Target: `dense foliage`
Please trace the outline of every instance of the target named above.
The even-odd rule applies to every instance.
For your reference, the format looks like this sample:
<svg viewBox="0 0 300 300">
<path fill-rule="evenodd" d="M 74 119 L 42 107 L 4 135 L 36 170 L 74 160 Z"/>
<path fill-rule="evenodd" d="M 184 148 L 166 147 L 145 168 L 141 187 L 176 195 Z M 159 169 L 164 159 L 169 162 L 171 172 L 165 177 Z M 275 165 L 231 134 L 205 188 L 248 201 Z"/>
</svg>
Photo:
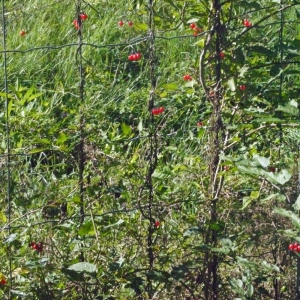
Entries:
<svg viewBox="0 0 300 300">
<path fill-rule="evenodd" d="M 205 0 L 135 0 L 129 1 L 81 0 L 48 1 L 44 0 L 2 1 L 1 85 L 0 210 L 2 246 L 0 250 L 0 299 L 291 299 L 295 299 L 297 252 L 288 250 L 289 244 L 298 242 L 300 198 L 298 200 L 299 119 L 300 67 L 299 2 L 288 0 L 237 0 L 233 1 Z"/>
</svg>

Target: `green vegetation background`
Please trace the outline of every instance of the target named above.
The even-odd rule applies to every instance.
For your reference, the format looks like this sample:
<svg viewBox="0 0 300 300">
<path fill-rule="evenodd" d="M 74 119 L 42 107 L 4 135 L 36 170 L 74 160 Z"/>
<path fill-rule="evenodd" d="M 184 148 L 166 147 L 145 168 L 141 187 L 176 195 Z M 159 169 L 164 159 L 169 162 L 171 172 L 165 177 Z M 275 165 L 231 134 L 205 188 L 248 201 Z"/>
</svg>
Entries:
<svg viewBox="0 0 300 300">
<path fill-rule="evenodd" d="M 221 183 L 216 212 L 218 221 L 212 221 L 210 187 L 212 183 L 212 128 L 214 112 L 215 70 L 218 60 L 214 41 L 206 47 L 214 13 L 212 1 L 154 1 L 155 73 L 157 84 L 154 95 L 155 107 L 164 107 L 164 113 L 152 118 L 148 103 L 151 90 L 149 16 L 147 1 L 82 1 L 4 0 L 7 54 L 4 62 L 4 39 L 1 44 L 1 79 L 8 78 L 8 101 L 1 83 L 0 175 L 0 218 L 2 245 L 0 249 L 1 277 L 6 282 L 0 286 L 0 296 L 6 299 L 214 299 L 209 274 L 211 254 L 218 258 L 218 299 L 295 299 L 297 253 L 288 250 L 288 245 L 300 240 L 297 233 L 300 229 L 298 190 L 299 118 L 299 8 L 297 1 L 225 1 L 221 9 L 222 30 L 221 51 L 226 55 L 221 61 L 221 103 L 222 131 L 220 157 L 215 177 Z M 151 175 L 153 195 L 147 185 L 152 143 L 149 137 L 155 131 L 155 150 L 157 162 Z M 74 28 L 73 20 L 78 18 L 76 4 L 88 15 L 81 28 L 83 45 L 80 53 L 78 31 Z M 83 199 L 84 217 L 82 221 L 79 174 L 82 155 L 78 149 L 83 137 L 84 145 Z M 137 51 L 143 55 L 139 62 L 130 62 L 127 56 Z M 195 37 L 189 26 L 194 23 L 204 31 Z M 205 79 L 211 97 L 205 95 L 200 79 Z M 32 242 L 43 244 L 43 251 L 32 250 Z M 149 246 L 153 255 L 153 267 L 149 267 Z M 244 18 L 254 23 L 250 28 L 243 26 Z M 211 232 L 217 236 L 217 243 L 210 244 Z M 6 155 L 9 146 L 11 160 L 8 169 Z M 183 81 L 185 74 L 192 75 L 193 81 Z M 84 83 L 83 100 L 80 94 L 80 86 Z M 204 47 L 206 51 L 202 63 L 200 58 Z M 124 20 L 124 26 L 117 25 L 120 20 Z M 83 67 L 80 78 L 80 60 Z M 10 213 L 7 202 L 10 197 Z M 247 86 L 244 92 L 240 85 Z"/>
</svg>

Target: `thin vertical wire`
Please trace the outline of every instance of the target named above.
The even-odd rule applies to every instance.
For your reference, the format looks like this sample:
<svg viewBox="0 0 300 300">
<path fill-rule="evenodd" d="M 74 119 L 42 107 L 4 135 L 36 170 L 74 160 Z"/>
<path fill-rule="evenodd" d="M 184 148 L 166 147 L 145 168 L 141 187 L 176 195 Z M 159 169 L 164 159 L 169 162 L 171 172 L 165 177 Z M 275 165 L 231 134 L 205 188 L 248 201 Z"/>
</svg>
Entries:
<svg viewBox="0 0 300 300">
<path fill-rule="evenodd" d="M 284 53 L 283 48 L 283 39 L 284 19 L 284 13 L 282 9 L 281 8 L 280 15 L 280 29 L 279 33 L 280 53 L 280 67 L 283 68 Z M 279 102 L 281 106 L 282 104 L 282 90 L 284 75 L 282 71 L 282 69 L 280 74 L 279 93 Z M 283 135 L 282 125 L 280 123 L 279 125 L 279 131 L 280 139 L 280 143 L 282 143 Z M 280 147 L 279 147 L 278 151 L 279 159 L 280 159 L 281 154 Z M 279 116 L 282 117 L 282 112 L 279 112 Z M 282 8 L 282 0 L 280 3 L 280 7 Z"/>
<path fill-rule="evenodd" d="M 7 179 L 6 177 L 7 183 L 6 187 L 7 191 L 6 193 L 8 212 L 8 225 L 7 227 L 9 236 L 11 233 L 11 225 L 10 227 L 11 219 L 11 204 L 10 185 L 11 181 L 10 158 L 10 133 L 9 110 L 8 88 L 7 69 L 7 65 L 6 32 L 5 11 L 5 7 L 4 0 L 2 0 L 2 19 L 3 41 L 3 58 L 4 78 L 5 100 L 6 122 L 6 161 Z M 9 269 L 9 293 L 8 298 L 11 299 L 12 281 L 12 260 L 10 248 L 11 248 L 9 243 L 8 247 Z"/>
<path fill-rule="evenodd" d="M 85 162 L 84 147 L 84 122 L 85 124 L 84 117 L 84 74 L 82 54 L 83 39 L 82 34 L 82 21 L 80 16 L 81 10 L 81 0 L 78 0 L 77 3 L 76 8 L 78 27 L 78 42 L 77 57 L 79 72 L 80 79 L 79 86 L 80 110 L 80 122 L 79 127 L 80 135 L 78 149 L 79 174 L 79 179 L 78 177 L 79 182 L 80 202 L 80 226 L 83 224 L 85 215 L 84 210 L 84 181 L 83 183 L 84 175 L 84 166 Z M 81 256 L 81 261 L 84 261 L 84 255 L 82 251 Z"/>
</svg>

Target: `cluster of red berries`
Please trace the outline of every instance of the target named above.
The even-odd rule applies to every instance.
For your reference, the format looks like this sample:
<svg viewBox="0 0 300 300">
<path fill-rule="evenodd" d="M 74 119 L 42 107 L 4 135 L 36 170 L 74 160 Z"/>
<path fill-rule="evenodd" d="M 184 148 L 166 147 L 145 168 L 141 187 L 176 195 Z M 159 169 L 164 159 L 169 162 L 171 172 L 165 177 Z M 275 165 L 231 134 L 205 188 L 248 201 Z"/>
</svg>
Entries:
<svg viewBox="0 0 300 300">
<path fill-rule="evenodd" d="M 128 57 L 129 60 L 132 61 L 138 61 L 140 60 L 142 56 L 141 53 L 137 52 L 136 53 L 130 54 Z"/>
<path fill-rule="evenodd" d="M 152 115 L 158 115 L 164 112 L 164 107 L 160 107 L 158 108 L 153 108 L 152 111 Z"/>
<path fill-rule="evenodd" d="M 195 36 L 197 36 L 201 31 L 202 33 L 202 29 L 198 27 L 197 26 L 195 23 L 191 23 L 189 27 L 194 31 L 193 34 Z"/>
<path fill-rule="evenodd" d="M 244 19 L 243 23 L 245 27 L 252 27 L 252 23 L 250 22 L 248 21 L 250 20 Z"/>
<path fill-rule="evenodd" d="M 246 86 L 244 85 L 240 85 L 239 87 L 241 91 L 245 91 L 246 90 Z"/>
<path fill-rule="evenodd" d="M 188 74 L 187 74 L 183 76 L 183 80 L 187 81 L 191 81 L 192 80 L 192 76 Z"/>
<path fill-rule="evenodd" d="M 28 245 L 34 250 L 35 250 L 40 253 L 43 251 L 43 244 L 39 242 L 39 243 L 32 242 Z"/>
<path fill-rule="evenodd" d="M 118 24 L 121 28 L 124 24 L 124 23 L 122 20 L 118 22 Z M 128 21 L 127 25 L 128 23 L 128 26 L 132 27 L 130 26 L 133 26 L 133 22 L 132 21 Z"/>
<path fill-rule="evenodd" d="M 155 221 L 154 224 L 154 225 L 157 229 L 160 225 L 160 222 L 159 221 Z"/>
<path fill-rule="evenodd" d="M 81 27 L 80 26 L 78 20 L 79 19 L 75 19 L 73 22 L 73 24 L 77 30 Z M 80 13 L 79 18 L 80 16 L 81 21 L 85 21 L 88 17 L 85 13 Z"/>
<path fill-rule="evenodd" d="M 300 252 L 300 244 L 296 243 L 292 243 L 294 244 L 291 244 L 288 246 L 289 250 L 297 252 Z"/>
<path fill-rule="evenodd" d="M 0 281 L 1 286 L 2 285 L 5 285 L 7 283 L 6 279 L 2 278 Z"/>
</svg>

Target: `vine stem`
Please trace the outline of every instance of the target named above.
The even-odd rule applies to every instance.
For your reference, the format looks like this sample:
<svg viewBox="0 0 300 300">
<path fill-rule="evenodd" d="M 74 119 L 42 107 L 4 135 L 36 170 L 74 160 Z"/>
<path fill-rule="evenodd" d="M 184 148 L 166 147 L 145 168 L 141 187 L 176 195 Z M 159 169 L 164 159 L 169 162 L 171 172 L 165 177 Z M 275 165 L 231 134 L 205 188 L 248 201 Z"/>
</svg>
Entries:
<svg viewBox="0 0 300 300">
<path fill-rule="evenodd" d="M 148 256 L 149 264 L 149 271 L 153 270 L 154 266 L 153 238 L 154 229 L 154 225 L 155 221 L 153 217 L 153 208 L 152 210 L 154 196 L 153 185 L 153 180 L 152 176 L 155 170 L 157 163 L 157 136 L 155 120 L 152 111 L 153 107 L 154 109 L 155 93 L 157 81 L 155 74 L 155 35 L 154 12 L 154 0 L 148 0 L 148 16 L 149 38 L 149 67 L 150 87 L 150 91 L 148 103 L 148 109 L 151 117 L 150 121 L 149 136 L 150 143 L 149 156 L 149 165 L 146 177 L 146 185 L 148 189 L 148 215 L 147 217 L 149 221 L 147 243 Z M 152 285 L 152 280 L 148 276 L 148 285 L 147 289 L 149 298 L 152 299 L 154 293 Z"/>
<path fill-rule="evenodd" d="M 11 158 L 10 135 L 9 103 L 8 92 L 8 85 L 7 62 L 7 58 L 6 35 L 6 30 L 5 9 L 5 5 L 4 0 L 2 0 L 2 18 L 3 40 L 3 56 L 4 78 L 5 102 L 6 124 L 5 123 L 6 131 L 6 166 L 7 174 L 6 179 L 7 183 L 6 187 L 7 191 L 6 191 L 8 219 L 8 227 L 7 225 L 8 233 L 9 237 L 11 233 L 11 193 L 10 195 L 11 189 Z M 12 254 L 10 243 L 7 250 L 7 254 L 9 259 L 9 286 L 8 299 L 12 299 Z"/>
</svg>

